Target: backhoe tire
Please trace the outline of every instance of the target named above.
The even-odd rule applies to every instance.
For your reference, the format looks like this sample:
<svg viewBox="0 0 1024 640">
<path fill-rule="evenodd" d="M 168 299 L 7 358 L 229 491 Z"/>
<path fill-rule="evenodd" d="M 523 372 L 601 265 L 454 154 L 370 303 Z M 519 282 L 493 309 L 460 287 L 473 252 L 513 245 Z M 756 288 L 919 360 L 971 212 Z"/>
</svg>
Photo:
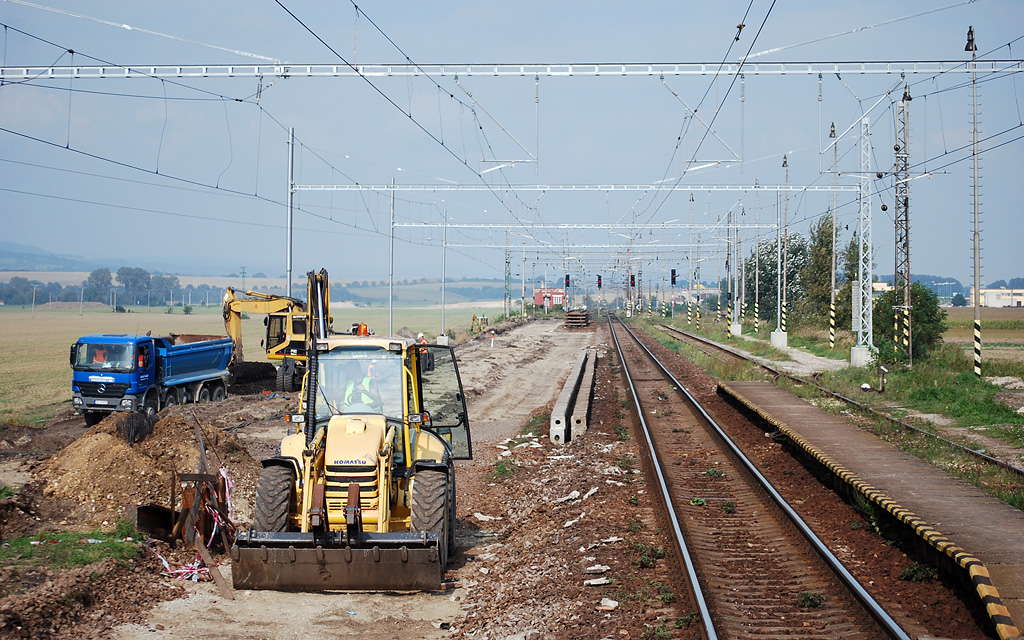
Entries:
<svg viewBox="0 0 1024 640">
<path fill-rule="evenodd" d="M 287 467 L 273 465 L 265 467 L 261 472 L 258 480 L 255 505 L 254 530 L 264 532 L 285 532 L 291 507 L 295 479 L 293 470 Z"/>
<path fill-rule="evenodd" d="M 448 496 L 449 492 L 448 475 L 443 471 L 430 469 L 416 471 L 413 482 L 411 514 L 411 527 L 414 532 L 436 533 L 440 536 L 439 545 L 442 575 L 446 568 L 451 534 L 448 525 Z"/>
<path fill-rule="evenodd" d="M 277 378 L 276 383 L 277 391 L 291 393 L 297 390 L 296 380 L 300 377 L 296 375 L 297 368 L 294 360 L 287 357 L 283 359 L 282 363 L 277 370 Z"/>
<path fill-rule="evenodd" d="M 456 527 L 456 490 L 454 468 L 449 466 L 449 475 L 450 479 L 449 486 L 449 498 L 448 511 L 449 515 L 448 538 L 448 556 L 451 557 L 457 552 Z"/>
</svg>

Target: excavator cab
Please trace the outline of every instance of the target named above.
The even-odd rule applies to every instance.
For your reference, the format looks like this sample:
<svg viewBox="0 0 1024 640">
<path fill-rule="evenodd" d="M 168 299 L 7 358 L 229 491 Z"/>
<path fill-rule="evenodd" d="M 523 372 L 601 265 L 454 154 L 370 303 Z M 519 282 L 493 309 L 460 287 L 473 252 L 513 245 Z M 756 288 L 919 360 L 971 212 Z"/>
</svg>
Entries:
<svg viewBox="0 0 1024 640">
<path fill-rule="evenodd" d="M 292 417 L 297 431 L 283 439 L 279 455 L 264 461 L 257 489 L 254 528 L 238 536 L 232 554 L 234 587 L 245 589 L 313 590 L 328 589 L 435 590 L 441 587 L 449 555 L 455 550 L 455 459 L 471 459 L 472 449 L 464 395 L 452 347 L 414 344 L 405 338 L 328 333 L 315 304 L 311 306 L 312 336 L 299 413 Z M 435 364 L 428 372 L 419 363 L 428 352 Z M 317 300 L 314 276 L 311 272 L 311 300 Z"/>
</svg>

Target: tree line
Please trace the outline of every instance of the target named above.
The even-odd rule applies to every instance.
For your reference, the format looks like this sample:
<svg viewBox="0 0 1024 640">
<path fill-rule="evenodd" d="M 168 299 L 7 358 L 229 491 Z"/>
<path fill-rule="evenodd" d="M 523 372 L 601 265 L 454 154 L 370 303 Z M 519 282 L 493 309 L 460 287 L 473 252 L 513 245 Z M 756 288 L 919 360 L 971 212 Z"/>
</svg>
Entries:
<svg viewBox="0 0 1024 640">
<path fill-rule="evenodd" d="M 195 287 L 191 285 L 182 286 L 175 275 L 150 274 L 146 269 L 134 267 L 120 267 L 115 274 L 105 268 L 94 269 L 80 285 L 63 286 L 55 281 L 46 283 L 17 276 L 5 284 L 0 284 L 0 299 L 7 305 L 30 305 L 34 301 L 37 306 L 51 301 L 68 302 L 96 302 L 126 306 L 163 306 L 189 304 L 204 304 L 208 300 L 219 305 L 225 289 L 203 284 Z"/>
</svg>

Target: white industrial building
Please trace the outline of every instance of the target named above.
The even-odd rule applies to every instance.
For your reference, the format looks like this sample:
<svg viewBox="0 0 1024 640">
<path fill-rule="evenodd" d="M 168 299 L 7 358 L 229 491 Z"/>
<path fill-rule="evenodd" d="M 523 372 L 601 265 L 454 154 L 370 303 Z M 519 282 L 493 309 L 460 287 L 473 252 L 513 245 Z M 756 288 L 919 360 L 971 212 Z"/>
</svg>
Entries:
<svg viewBox="0 0 1024 640">
<path fill-rule="evenodd" d="M 1024 306 L 1024 289 L 1009 289 L 1005 288 L 989 289 L 981 288 L 980 306 L 987 307 L 1020 307 Z M 971 288 L 970 305 L 974 305 L 974 288 Z"/>
</svg>

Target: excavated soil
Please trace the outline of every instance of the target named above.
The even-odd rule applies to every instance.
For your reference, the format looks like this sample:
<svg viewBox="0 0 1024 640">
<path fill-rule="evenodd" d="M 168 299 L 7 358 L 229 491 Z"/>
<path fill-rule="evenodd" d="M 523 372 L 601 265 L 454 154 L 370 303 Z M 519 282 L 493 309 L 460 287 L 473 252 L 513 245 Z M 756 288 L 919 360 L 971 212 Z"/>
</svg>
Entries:
<svg viewBox="0 0 1024 640">
<path fill-rule="evenodd" d="M 615 367 L 609 361 L 606 329 L 565 332 L 557 322 L 534 322 L 460 345 L 457 352 L 473 430 L 474 460 L 457 463 L 457 551 L 446 575 L 451 586 L 442 592 L 404 594 L 235 592 L 229 601 L 210 582 L 177 582 L 163 576 L 154 549 L 176 566 L 192 559 L 189 553 L 160 544 L 125 566 L 96 565 L 72 571 L 35 571 L 7 566 L 0 574 L 5 589 L 0 596 L 0 638 L 272 638 L 359 637 L 372 640 L 396 638 L 595 638 L 692 637 L 687 624 L 691 611 L 670 552 L 660 517 L 641 472 L 629 406 Z M 65 415 L 51 422 L 55 428 L 18 432 L 0 458 L 20 463 L 36 479 L 0 503 L 0 538 L 114 523 L 130 502 L 167 500 L 170 471 L 197 471 L 196 424 L 206 444 L 209 468 L 226 467 L 233 483 L 232 501 L 239 523 L 250 521 L 259 462 L 290 429 L 281 416 L 296 400 L 273 392 L 274 380 L 260 380 L 221 403 L 175 408 L 161 413 L 152 433 L 133 447 L 118 439 L 113 417 L 86 431 L 79 418 Z M 936 637 L 979 638 L 968 611 L 937 582 L 909 583 L 895 577 L 914 562 L 869 529 L 863 518 L 815 481 L 782 447 L 756 430 L 734 427 L 764 469 L 774 474 L 810 521 L 838 544 L 850 569 L 888 595 L 893 606 Z M 580 348 L 596 345 L 601 353 L 589 432 L 566 446 L 554 445 L 547 439 L 548 413 Z M 736 411 L 715 397 L 713 380 L 680 360 L 686 383 L 726 419 Z M 220 570 L 230 582 L 230 563 L 220 554 Z M 520 436 L 531 423 L 540 437 Z M 605 578 L 608 584 L 583 584 Z"/>
</svg>

